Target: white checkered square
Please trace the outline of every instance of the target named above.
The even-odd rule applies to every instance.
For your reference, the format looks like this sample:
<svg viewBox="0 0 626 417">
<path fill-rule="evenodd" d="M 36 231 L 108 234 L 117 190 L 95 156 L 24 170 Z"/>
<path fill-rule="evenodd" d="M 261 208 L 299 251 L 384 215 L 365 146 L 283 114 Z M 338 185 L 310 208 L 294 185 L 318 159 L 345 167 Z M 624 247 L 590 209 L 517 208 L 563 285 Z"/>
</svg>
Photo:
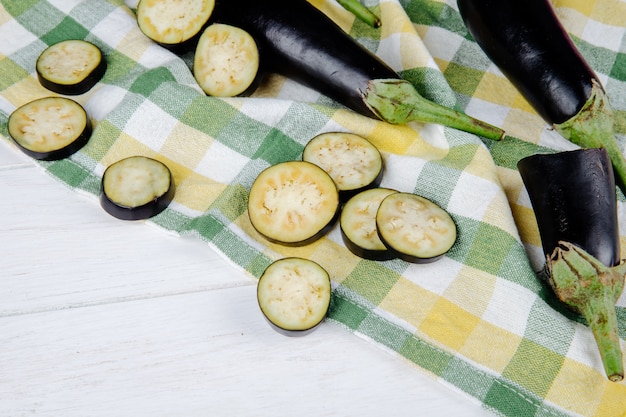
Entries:
<svg viewBox="0 0 626 417">
<path fill-rule="evenodd" d="M 0 26 L 0 54 L 2 55 L 9 56 L 32 43 L 38 41 L 38 38 L 32 33 L 28 31 L 15 20 L 10 20 Z"/>
<path fill-rule="evenodd" d="M 219 142 L 214 141 L 194 171 L 215 181 L 224 184 L 230 184 L 242 170 L 245 165 L 249 162 L 248 158 L 236 152 Z"/>
<path fill-rule="evenodd" d="M 145 144 L 155 151 L 159 151 L 167 138 L 178 123 L 176 119 L 161 109 L 149 100 L 145 100 L 137 109 L 124 128 L 124 132 Z"/>
<path fill-rule="evenodd" d="M 471 218 L 477 221 L 482 221 L 487 211 L 493 206 L 494 200 L 501 199 L 500 206 L 504 207 L 508 205 L 506 197 L 498 185 L 483 178 L 471 174 L 467 172 L 462 172 L 458 179 L 457 184 L 446 208 L 449 212 L 454 213 L 461 214 L 466 217 Z"/>
<path fill-rule="evenodd" d="M 482 319 L 496 326 L 504 329 L 520 336 L 524 335 L 526 328 L 527 319 L 537 298 L 536 294 L 525 288 L 504 279 L 499 278 L 496 281 L 489 304 L 482 317 Z M 515 299 L 515 303 L 510 301 Z"/>
</svg>

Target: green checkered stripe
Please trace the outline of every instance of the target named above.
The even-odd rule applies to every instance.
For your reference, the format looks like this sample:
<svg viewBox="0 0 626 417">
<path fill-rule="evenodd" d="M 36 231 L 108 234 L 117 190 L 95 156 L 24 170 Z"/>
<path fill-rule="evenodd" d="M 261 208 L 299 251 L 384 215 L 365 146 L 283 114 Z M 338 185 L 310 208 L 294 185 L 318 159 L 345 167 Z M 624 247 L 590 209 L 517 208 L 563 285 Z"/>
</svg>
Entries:
<svg viewBox="0 0 626 417">
<path fill-rule="evenodd" d="M 534 153 L 555 151 L 567 146 L 548 132 L 540 119 L 516 100 L 516 91 L 501 78 L 466 32 L 453 1 L 389 0 L 363 2 L 386 18 L 406 24 L 380 31 L 353 20 L 331 0 L 312 2 L 334 18 L 360 42 L 387 59 L 428 98 L 502 126 L 511 134 L 499 142 L 491 142 L 451 129 L 425 126 L 395 127 L 354 115 L 329 99 L 282 78 L 277 89 L 264 90 L 250 98 L 216 99 L 201 94 L 190 72 L 189 57 L 177 57 L 149 42 L 137 29 L 131 9 L 121 1 L 48 2 L 0 0 L 0 37 L 11 40 L 0 45 L 0 131 L 8 147 L 7 120 L 11 110 L 26 101 L 46 94 L 33 77 L 35 59 L 44 47 L 66 38 L 88 39 L 103 49 L 109 66 L 102 83 L 80 98 L 96 125 L 90 144 L 68 159 L 38 163 L 47 173 L 72 188 L 98 196 L 102 172 L 113 161 L 138 153 L 161 159 L 174 171 L 178 195 L 168 209 L 148 222 L 178 234 L 194 236 L 224 254 L 233 264 L 257 278 L 272 260 L 285 256 L 303 256 L 317 261 L 329 270 L 335 284 L 328 320 L 377 345 L 456 390 L 481 402 L 485 408 L 501 416 L 622 416 L 626 411 L 626 387 L 606 382 L 593 339 L 581 318 L 563 309 L 534 272 L 541 264 L 535 240 L 519 233 L 520 213 L 528 213 L 528 203 L 515 170 L 518 159 Z M 276 163 L 300 158 L 304 144 L 318 133 L 342 129 L 361 134 L 380 146 L 385 156 L 386 173 L 382 186 L 414 192 L 435 201 L 450 212 L 460 230 L 456 244 L 441 261 L 420 266 L 397 260 L 376 262 L 358 259 L 344 247 L 337 226 L 321 241 L 301 248 L 285 248 L 263 241 L 248 224 L 246 208 L 248 188 L 262 169 Z M 625 43 L 599 47 L 579 33 L 573 38 L 603 78 L 617 114 L 619 139 L 624 140 L 626 105 Z M 617 308 L 621 338 L 626 340 L 626 301 L 622 300 Z M 485 81 L 495 81 L 499 91 L 485 96 Z M 576 10 L 577 3 L 558 2 L 559 11 Z M 401 54 L 407 48 L 421 57 L 411 60 Z M 597 0 L 597 9 L 610 1 Z M 589 20 L 600 28 L 606 22 Z"/>
</svg>

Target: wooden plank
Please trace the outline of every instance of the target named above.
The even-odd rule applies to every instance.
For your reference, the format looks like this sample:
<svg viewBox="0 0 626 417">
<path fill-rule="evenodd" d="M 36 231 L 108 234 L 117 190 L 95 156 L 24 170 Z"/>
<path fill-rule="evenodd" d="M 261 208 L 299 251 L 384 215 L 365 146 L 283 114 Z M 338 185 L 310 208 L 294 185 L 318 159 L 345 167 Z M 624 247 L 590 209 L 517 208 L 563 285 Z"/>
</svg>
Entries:
<svg viewBox="0 0 626 417">
<path fill-rule="evenodd" d="M 298 338 L 285 337 L 273 331 L 263 320 L 256 306 L 254 287 L 243 287 L 16 316 L 0 319 L 3 348 L 0 352 L 0 415 L 15 416 L 27 415 L 98 416 L 295 416 L 381 416 L 391 412 L 395 417 L 420 415 L 445 416 L 456 408 L 465 416 L 480 416 L 486 413 L 440 384 L 435 383 L 389 354 L 329 323 L 325 323 L 312 334 Z"/>
</svg>

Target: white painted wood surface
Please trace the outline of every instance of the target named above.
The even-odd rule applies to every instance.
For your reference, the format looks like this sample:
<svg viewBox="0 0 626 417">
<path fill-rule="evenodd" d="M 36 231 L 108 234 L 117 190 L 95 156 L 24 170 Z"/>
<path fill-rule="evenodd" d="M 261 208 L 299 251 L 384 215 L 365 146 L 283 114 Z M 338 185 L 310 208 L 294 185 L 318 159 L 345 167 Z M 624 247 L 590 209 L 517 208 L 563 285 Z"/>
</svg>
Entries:
<svg viewBox="0 0 626 417">
<path fill-rule="evenodd" d="M 199 240 L 174 237 L 144 224 L 118 221 L 102 211 L 96 200 L 74 192 L 51 178 L 9 144 L 0 141 L 0 417 L 41 416 L 114 417 L 295 416 L 491 416 L 477 404 L 387 352 L 328 322 L 304 338 L 288 338 L 275 333 L 262 319 L 255 300 L 255 281 L 235 269 Z"/>
</svg>

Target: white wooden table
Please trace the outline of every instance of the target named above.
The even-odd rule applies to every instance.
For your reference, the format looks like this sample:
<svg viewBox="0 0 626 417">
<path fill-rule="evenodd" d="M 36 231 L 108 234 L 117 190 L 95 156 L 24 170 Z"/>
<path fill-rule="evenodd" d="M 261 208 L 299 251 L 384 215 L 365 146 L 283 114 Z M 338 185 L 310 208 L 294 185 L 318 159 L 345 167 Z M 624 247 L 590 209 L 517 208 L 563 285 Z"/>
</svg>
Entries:
<svg viewBox="0 0 626 417">
<path fill-rule="evenodd" d="M 142 223 L 121 222 L 106 214 L 94 199 L 65 188 L 7 143 L 0 143 L 0 417 L 38 416 L 93 417 L 292 416 L 491 416 L 477 404 L 379 348 L 328 322 L 306 337 L 289 339 L 274 332 L 263 320 L 255 300 L 256 281 L 236 270 L 199 240 L 174 237 Z"/>
</svg>

